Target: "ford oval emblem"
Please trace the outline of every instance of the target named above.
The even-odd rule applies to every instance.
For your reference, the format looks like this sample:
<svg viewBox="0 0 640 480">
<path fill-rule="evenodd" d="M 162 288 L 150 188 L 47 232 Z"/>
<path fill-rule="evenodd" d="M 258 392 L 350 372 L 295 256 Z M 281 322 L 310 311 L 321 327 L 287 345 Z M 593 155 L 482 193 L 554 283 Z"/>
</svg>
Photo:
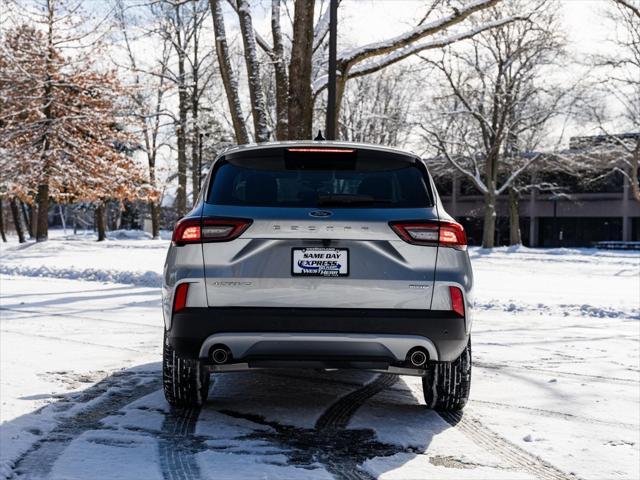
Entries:
<svg viewBox="0 0 640 480">
<path fill-rule="evenodd" d="M 313 217 L 320 217 L 320 218 L 332 216 L 333 212 L 325 210 L 316 210 L 309 213 L 309 215 Z"/>
</svg>

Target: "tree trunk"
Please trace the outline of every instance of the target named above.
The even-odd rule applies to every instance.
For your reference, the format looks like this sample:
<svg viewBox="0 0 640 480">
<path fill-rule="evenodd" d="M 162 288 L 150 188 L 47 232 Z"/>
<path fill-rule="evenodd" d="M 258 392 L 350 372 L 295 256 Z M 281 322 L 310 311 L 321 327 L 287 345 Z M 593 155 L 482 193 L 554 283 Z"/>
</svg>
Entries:
<svg viewBox="0 0 640 480">
<path fill-rule="evenodd" d="M 65 211 L 63 210 L 63 206 L 60 204 L 58 204 L 59 214 L 63 228 L 63 231 L 66 236 L 66 220 Z"/>
<path fill-rule="evenodd" d="M 36 200 L 30 206 L 29 210 L 30 218 L 30 229 L 31 227 L 30 236 L 32 238 L 36 238 L 37 236 L 37 222 L 38 222 L 37 218 L 37 213 L 38 209 Z"/>
<path fill-rule="evenodd" d="M 36 241 L 40 242 L 48 240 L 48 222 L 49 200 L 49 184 L 40 184 L 38 188 L 37 196 L 38 200 L 37 213 L 37 222 Z"/>
<path fill-rule="evenodd" d="M 4 221 L 3 202 L 1 198 L 0 199 L 0 236 L 3 242 L 7 242 L 4 225 Z"/>
<path fill-rule="evenodd" d="M 98 236 L 97 241 L 104 241 L 106 238 L 106 228 L 104 202 L 99 202 L 95 210 L 95 220 Z"/>
<path fill-rule="evenodd" d="M 43 166 L 37 191 L 37 211 L 36 234 L 36 241 L 40 242 L 48 240 L 49 184 L 50 166 L 51 157 L 50 147 L 49 130 L 52 126 L 54 117 L 53 110 L 53 64 L 55 55 L 54 38 L 53 30 L 54 26 L 54 4 L 52 0 L 47 0 L 47 53 L 45 61 L 45 65 L 46 79 L 44 85 L 44 93 L 42 110 L 45 121 L 45 130 L 42 139 L 42 154 Z"/>
<path fill-rule="evenodd" d="M 151 213 L 152 231 L 152 235 L 154 239 L 159 238 L 159 205 L 154 201 L 150 201 L 149 205 Z"/>
<path fill-rule="evenodd" d="M 18 200 L 14 198 L 9 201 L 10 205 L 14 227 L 18 236 L 19 243 L 23 243 L 26 241 L 25 238 L 24 233 L 21 216 L 17 202 Z"/>
<path fill-rule="evenodd" d="M 640 136 L 636 141 L 636 146 L 632 155 L 631 168 L 631 182 L 633 197 L 640 203 L 640 181 L 638 177 L 639 172 L 640 156 Z"/>
<path fill-rule="evenodd" d="M 265 142 L 269 140 L 269 130 L 267 124 L 267 116 L 260 70 L 260 65 L 258 60 L 255 36 L 251 17 L 250 6 L 248 0 L 238 0 L 238 14 L 241 30 L 244 49 L 245 62 L 247 70 L 249 93 L 252 109 L 252 113 L 254 125 L 254 137 L 256 142 Z"/>
<path fill-rule="evenodd" d="M 237 79 L 234 74 L 231 63 L 229 50 L 227 42 L 222 9 L 220 4 L 222 0 L 209 0 L 212 13 L 216 46 L 216 50 L 220 72 L 229 106 L 230 113 L 237 143 L 242 144 L 249 143 L 249 137 L 246 126 L 239 97 Z"/>
<path fill-rule="evenodd" d="M 33 230 L 33 226 L 31 223 L 30 215 L 29 215 L 26 204 L 20 200 L 19 201 L 20 208 L 24 221 L 24 225 L 26 225 L 26 230 L 29 234 L 30 239 L 34 239 L 35 237 Z"/>
<path fill-rule="evenodd" d="M 334 120 L 336 127 L 336 132 L 340 131 L 338 127 L 340 125 L 339 120 L 340 118 L 341 104 L 344 94 L 346 87 L 347 80 L 348 78 L 346 72 L 344 74 L 339 72 L 336 76 L 336 95 L 335 116 Z"/>
<path fill-rule="evenodd" d="M 485 195 L 485 211 L 483 229 L 483 233 L 482 248 L 493 248 L 495 245 L 496 212 L 496 198 L 494 194 L 489 193 Z"/>
<path fill-rule="evenodd" d="M 280 21 L 280 4 L 281 0 L 272 0 L 271 24 L 272 28 L 273 46 L 273 57 L 276 86 L 276 140 L 287 140 L 288 136 L 288 76 L 284 56 L 284 46 L 282 36 Z"/>
<path fill-rule="evenodd" d="M 522 243 L 521 232 L 519 222 L 519 195 L 517 191 L 511 188 L 509 190 L 509 211 L 510 233 L 510 245 L 521 245 Z"/>
<path fill-rule="evenodd" d="M 201 139 L 199 125 L 199 103 L 200 93 L 199 88 L 200 72 L 199 49 L 199 40 L 197 6 L 197 1 L 192 4 L 194 23 L 192 37 L 192 52 L 193 58 L 191 64 L 192 65 L 191 78 L 192 87 L 191 92 L 191 114 L 192 122 L 191 143 L 192 205 L 196 204 L 200 188 L 201 165 L 200 150 Z"/>
<path fill-rule="evenodd" d="M 106 224 L 108 229 L 112 231 L 122 228 L 128 229 L 132 229 L 133 227 L 130 221 L 130 225 L 124 226 L 122 224 L 122 218 L 123 204 L 116 204 L 115 206 L 116 208 L 114 212 L 114 205 L 112 202 L 106 203 L 105 201 L 105 206 Z"/>
<path fill-rule="evenodd" d="M 182 20 L 180 11 L 181 5 L 176 3 L 176 45 L 179 77 L 178 82 L 178 106 L 179 116 L 178 123 L 176 127 L 176 134 L 178 169 L 178 188 L 176 194 L 176 207 L 178 216 L 181 217 L 187 212 L 186 197 L 187 175 L 187 131 L 188 99 L 185 68 L 186 54 L 184 48 L 182 34 Z"/>
<path fill-rule="evenodd" d="M 198 123 L 198 101 L 196 95 L 193 95 L 191 108 L 192 112 L 193 126 L 191 146 L 191 158 L 192 180 L 192 204 L 195 205 L 199 194 L 201 177 L 201 168 L 200 149 L 201 137 Z M 196 84 L 193 89 L 197 88 Z"/>
<path fill-rule="evenodd" d="M 310 140 L 312 131 L 313 103 L 311 84 L 312 63 L 314 7 L 315 0 L 297 0 L 295 4 L 291 58 L 289 66 L 289 95 L 288 118 L 288 135 L 290 140 Z"/>
</svg>

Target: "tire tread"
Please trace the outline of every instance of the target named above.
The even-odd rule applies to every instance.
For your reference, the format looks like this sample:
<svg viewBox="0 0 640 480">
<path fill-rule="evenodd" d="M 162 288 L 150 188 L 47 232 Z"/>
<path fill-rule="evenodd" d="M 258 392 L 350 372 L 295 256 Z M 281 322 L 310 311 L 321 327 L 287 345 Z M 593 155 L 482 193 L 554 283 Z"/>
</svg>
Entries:
<svg viewBox="0 0 640 480">
<path fill-rule="evenodd" d="M 208 395 L 210 380 L 209 373 L 199 360 L 195 359 L 186 359 L 178 356 L 168 342 L 165 331 L 163 350 L 163 388 L 165 397 L 170 406 L 187 408 L 190 407 L 198 407 L 205 403 Z"/>
<path fill-rule="evenodd" d="M 463 409 L 468 400 L 471 382 L 471 340 L 457 359 L 451 362 L 447 362 L 435 363 L 428 366 L 426 375 L 422 378 L 423 386 L 423 391 L 427 407 L 435 410 L 444 411 L 458 411 Z"/>
</svg>

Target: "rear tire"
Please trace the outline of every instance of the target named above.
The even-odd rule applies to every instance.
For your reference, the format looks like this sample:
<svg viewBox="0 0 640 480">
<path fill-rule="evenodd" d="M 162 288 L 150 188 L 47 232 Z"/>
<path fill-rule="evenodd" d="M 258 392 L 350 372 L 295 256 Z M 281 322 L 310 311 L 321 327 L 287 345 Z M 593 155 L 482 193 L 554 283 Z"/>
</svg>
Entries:
<svg viewBox="0 0 640 480">
<path fill-rule="evenodd" d="M 198 407 L 204 404 L 207 400 L 210 381 L 210 376 L 208 371 L 200 361 L 196 359 L 187 359 L 179 357 L 169 343 L 165 332 L 164 336 L 163 359 L 163 384 L 164 394 L 167 401 L 171 406 L 185 408 Z"/>
<path fill-rule="evenodd" d="M 464 350 L 458 358 L 451 362 L 444 362 L 428 365 L 426 374 L 422 379 L 424 396 L 428 408 L 443 411 L 458 411 L 463 409 L 468 400 L 471 382 L 471 339 L 468 343 Z"/>
</svg>

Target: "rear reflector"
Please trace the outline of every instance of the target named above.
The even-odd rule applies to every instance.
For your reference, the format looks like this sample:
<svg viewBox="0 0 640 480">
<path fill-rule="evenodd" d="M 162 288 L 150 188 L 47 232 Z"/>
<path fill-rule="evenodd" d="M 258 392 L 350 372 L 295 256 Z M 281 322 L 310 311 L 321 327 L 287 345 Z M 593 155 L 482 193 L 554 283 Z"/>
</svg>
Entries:
<svg viewBox="0 0 640 480">
<path fill-rule="evenodd" d="M 464 317 L 465 313 L 464 300 L 462 292 L 460 288 L 452 286 L 450 286 L 449 289 L 450 290 L 451 304 L 452 305 L 451 310 L 455 312 L 459 315 Z"/>
<path fill-rule="evenodd" d="M 390 222 L 391 228 L 405 241 L 412 244 L 432 246 L 440 246 L 451 247 L 462 250 L 466 249 L 467 244 L 466 235 L 463 228 L 460 224 L 454 222 L 424 221 L 417 222 L 405 221 Z"/>
<path fill-rule="evenodd" d="M 178 312 L 186 307 L 186 303 L 189 285 L 189 283 L 183 283 L 178 285 L 175 292 L 173 313 Z"/>
<path fill-rule="evenodd" d="M 179 246 L 196 243 L 229 241 L 234 239 L 241 235 L 251 224 L 253 220 L 243 219 L 199 218 L 187 218 L 179 221 L 175 226 L 172 239 L 175 245 Z"/>
</svg>

